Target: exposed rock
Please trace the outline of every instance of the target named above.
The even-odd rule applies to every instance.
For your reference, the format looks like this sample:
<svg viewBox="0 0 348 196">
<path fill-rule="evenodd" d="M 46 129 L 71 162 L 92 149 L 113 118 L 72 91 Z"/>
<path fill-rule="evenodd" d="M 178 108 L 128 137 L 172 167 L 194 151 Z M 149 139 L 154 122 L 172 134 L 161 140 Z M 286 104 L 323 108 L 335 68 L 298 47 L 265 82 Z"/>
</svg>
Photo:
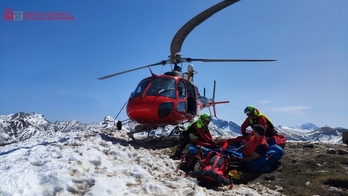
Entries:
<svg viewBox="0 0 348 196">
<path fill-rule="evenodd" d="M 348 153 L 348 151 L 343 150 L 339 149 L 338 152 L 339 155 L 347 155 Z"/>
<path fill-rule="evenodd" d="M 308 144 L 303 144 L 303 147 L 309 148 L 313 148 L 314 146 L 314 144 L 310 143 L 306 143 Z"/>
<path fill-rule="evenodd" d="M 330 154 L 336 154 L 338 152 L 334 149 L 332 148 L 328 148 L 330 149 L 327 149 L 327 153 Z"/>
</svg>

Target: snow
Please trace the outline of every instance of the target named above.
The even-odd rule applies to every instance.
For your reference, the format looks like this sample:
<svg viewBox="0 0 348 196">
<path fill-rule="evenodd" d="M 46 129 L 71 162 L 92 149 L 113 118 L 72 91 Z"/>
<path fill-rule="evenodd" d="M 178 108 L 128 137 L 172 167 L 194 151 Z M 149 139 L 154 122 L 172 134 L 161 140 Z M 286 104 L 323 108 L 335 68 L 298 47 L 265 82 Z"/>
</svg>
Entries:
<svg viewBox="0 0 348 196">
<path fill-rule="evenodd" d="M 178 162 L 171 159 L 164 152 L 169 149 L 149 149 L 133 146 L 124 129 L 120 131 L 102 128 L 75 132 L 57 132 L 51 135 L 37 137 L 0 147 L 0 196 L 13 196 L 56 195 L 60 196 L 79 195 L 96 195 L 100 196 L 107 195 L 170 195 L 175 196 L 188 195 L 282 195 L 258 184 L 236 185 L 231 190 L 226 186 L 216 190 L 208 189 L 198 186 L 195 178 L 185 178 L 182 171 L 175 172 Z"/>
</svg>

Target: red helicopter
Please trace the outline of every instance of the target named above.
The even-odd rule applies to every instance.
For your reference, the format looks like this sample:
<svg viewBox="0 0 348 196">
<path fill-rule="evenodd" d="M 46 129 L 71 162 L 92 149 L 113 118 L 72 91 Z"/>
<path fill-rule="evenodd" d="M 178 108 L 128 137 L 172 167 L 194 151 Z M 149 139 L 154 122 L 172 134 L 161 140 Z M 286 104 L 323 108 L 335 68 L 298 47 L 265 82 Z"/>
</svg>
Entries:
<svg viewBox="0 0 348 196">
<path fill-rule="evenodd" d="M 259 62 L 276 61 L 274 60 L 236 59 L 211 59 L 189 58 L 182 57 L 179 53 L 183 42 L 189 33 L 197 26 L 217 12 L 239 1 L 237 0 L 225 0 L 200 13 L 185 24 L 176 34 L 171 42 L 170 51 L 171 53 L 167 60 L 163 60 L 157 63 L 152 64 L 124 71 L 98 78 L 101 80 L 148 67 L 152 75 L 140 81 L 134 92 L 132 92 L 127 104 L 126 111 L 129 118 L 128 122 L 130 123 L 131 135 L 140 132 L 149 132 L 160 127 L 163 129 L 168 125 L 174 125 L 175 127 L 169 135 L 175 132 L 178 133 L 183 130 L 183 126 L 178 126 L 191 121 L 198 115 L 202 109 L 213 107 L 214 111 L 214 116 L 216 117 L 215 105 L 218 104 L 230 103 L 227 101 L 215 102 L 215 82 L 214 80 L 213 98 L 209 98 L 205 97 L 205 88 L 203 97 L 199 92 L 193 81 L 194 74 L 197 74 L 192 64 L 187 65 L 187 72 L 182 72 L 182 64 L 195 61 L 208 62 Z M 173 69 L 163 74 L 157 75 L 152 72 L 150 67 L 161 65 L 163 66 L 171 63 Z M 117 121 L 117 127 L 119 131 L 122 126 L 122 121 Z"/>
</svg>

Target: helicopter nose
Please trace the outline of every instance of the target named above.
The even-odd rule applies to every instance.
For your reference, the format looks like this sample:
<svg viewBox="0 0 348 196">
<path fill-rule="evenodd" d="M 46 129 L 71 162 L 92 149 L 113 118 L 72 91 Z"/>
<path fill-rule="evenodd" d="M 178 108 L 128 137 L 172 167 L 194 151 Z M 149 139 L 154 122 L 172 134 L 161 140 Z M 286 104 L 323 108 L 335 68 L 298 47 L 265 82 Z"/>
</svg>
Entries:
<svg viewBox="0 0 348 196">
<path fill-rule="evenodd" d="M 158 108 L 158 115 L 160 118 L 164 118 L 168 116 L 172 111 L 174 106 L 173 102 L 164 102 L 166 103 L 161 103 Z"/>
<path fill-rule="evenodd" d="M 174 104 L 172 101 L 166 100 L 157 100 L 153 98 L 155 97 L 147 97 L 143 98 L 136 98 L 130 99 L 127 105 L 127 115 L 128 115 L 130 119 L 137 121 L 137 122 L 146 124 L 147 123 L 164 123 L 163 119 L 167 117 L 171 114 L 174 109 Z"/>
</svg>

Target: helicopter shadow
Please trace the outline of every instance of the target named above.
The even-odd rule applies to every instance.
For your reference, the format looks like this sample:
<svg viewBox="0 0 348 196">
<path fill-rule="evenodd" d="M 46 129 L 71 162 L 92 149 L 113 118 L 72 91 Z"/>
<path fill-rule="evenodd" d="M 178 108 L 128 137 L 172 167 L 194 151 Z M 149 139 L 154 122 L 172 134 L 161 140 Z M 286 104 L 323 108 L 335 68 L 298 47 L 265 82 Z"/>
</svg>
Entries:
<svg viewBox="0 0 348 196">
<path fill-rule="evenodd" d="M 142 148 L 155 150 L 158 149 L 162 149 L 175 146 L 180 143 L 177 137 L 162 137 L 152 138 L 140 140 L 130 140 L 130 141 L 123 138 L 119 138 L 108 135 L 104 133 L 100 133 L 99 136 L 100 134 L 101 139 L 107 142 L 111 142 L 114 144 L 119 144 L 123 146 L 127 146 L 131 145 L 132 146 L 136 149 L 138 149 Z"/>
</svg>

